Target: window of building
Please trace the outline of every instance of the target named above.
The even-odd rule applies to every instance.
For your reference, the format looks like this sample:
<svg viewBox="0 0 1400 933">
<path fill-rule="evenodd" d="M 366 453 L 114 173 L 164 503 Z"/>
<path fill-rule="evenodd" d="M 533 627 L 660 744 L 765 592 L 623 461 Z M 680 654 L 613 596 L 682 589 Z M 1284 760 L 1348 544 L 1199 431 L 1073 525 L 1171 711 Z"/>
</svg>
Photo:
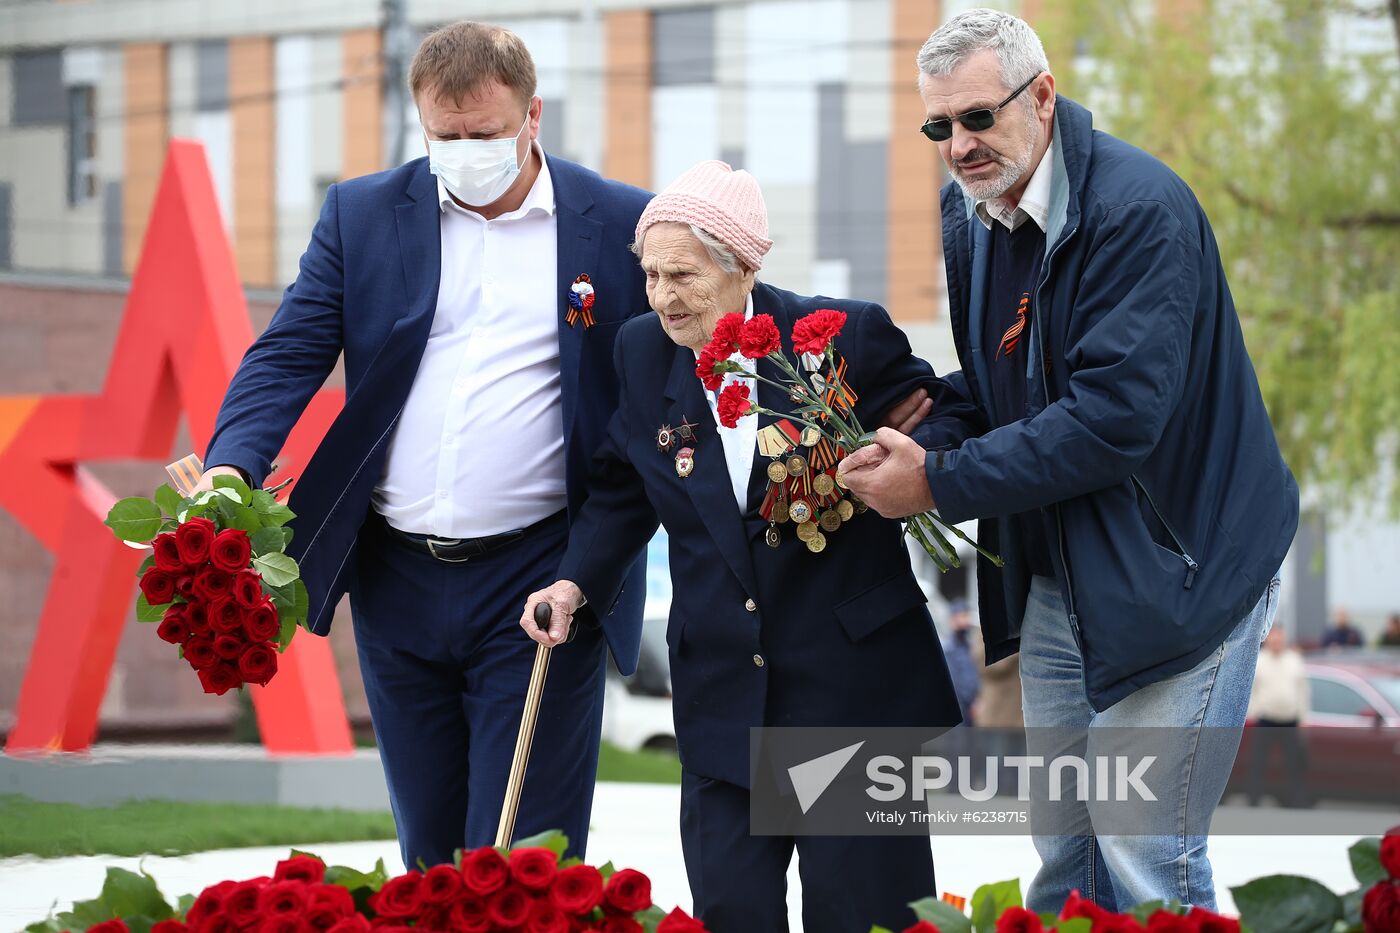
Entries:
<svg viewBox="0 0 1400 933">
<path fill-rule="evenodd" d="M 89 84 L 77 84 L 67 86 L 68 186 L 68 199 L 71 206 L 81 204 L 97 196 L 97 170 L 96 147 L 97 133 L 95 107 L 96 94 L 94 86 Z"/>
</svg>

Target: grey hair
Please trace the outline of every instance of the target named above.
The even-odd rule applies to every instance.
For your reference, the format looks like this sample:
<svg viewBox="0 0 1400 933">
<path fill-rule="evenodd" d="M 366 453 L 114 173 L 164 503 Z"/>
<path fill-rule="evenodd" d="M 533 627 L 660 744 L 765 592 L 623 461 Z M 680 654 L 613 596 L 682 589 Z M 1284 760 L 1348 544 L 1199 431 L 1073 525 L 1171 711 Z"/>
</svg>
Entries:
<svg viewBox="0 0 1400 933">
<path fill-rule="evenodd" d="M 1016 16 L 993 9 L 977 8 L 958 14 L 933 32 L 918 53 L 917 60 L 921 84 L 924 76 L 944 77 L 950 74 L 970 56 L 978 51 L 991 50 L 996 53 L 1000 66 L 1001 80 L 1007 91 L 1015 88 L 1039 72 L 1049 72 L 1049 65 L 1041 40 L 1029 24 Z"/>
<path fill-rule="evenodd" d="M 685 224 L 693 236 L 703 245 L 713 261 L 724 273 L 733 274 L 739 272 L 743 266 L 735 254 L 719 240 L 693 223 Z M 646 230 L 642 234 L 629 248 L 632 253 L 640 259 L 644 246 Z"/>
</svg>

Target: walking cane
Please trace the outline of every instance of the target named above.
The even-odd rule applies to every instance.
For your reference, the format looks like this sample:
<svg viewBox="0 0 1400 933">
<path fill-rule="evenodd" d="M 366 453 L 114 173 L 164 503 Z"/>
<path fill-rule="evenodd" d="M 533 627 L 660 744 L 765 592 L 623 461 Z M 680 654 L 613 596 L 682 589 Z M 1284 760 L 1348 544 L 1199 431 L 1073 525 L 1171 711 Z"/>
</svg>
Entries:
<svg viewBox="0 0 1400 933">
<path fill-rule="evenodd" d="M 509 776 L 495 843 L 497 847 L 508 848 L 511 842 L 525 776 L 540 708 L 552 647 L 538 643 L 536 656 L 528 688 L 518 736 Z M 551 605 L 547 602 L 539 602 L 534 609 L 534 621 L 539 629 L 547 631 L 551 618 Z"/>
</svg>

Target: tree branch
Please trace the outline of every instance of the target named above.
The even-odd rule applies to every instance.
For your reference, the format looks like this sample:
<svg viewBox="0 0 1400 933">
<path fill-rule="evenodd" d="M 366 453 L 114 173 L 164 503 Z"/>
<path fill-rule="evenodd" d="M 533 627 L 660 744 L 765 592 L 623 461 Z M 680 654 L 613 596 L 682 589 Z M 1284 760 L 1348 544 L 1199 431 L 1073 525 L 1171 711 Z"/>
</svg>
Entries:
<svg viewBox="0 0 1400 933">
<path fill-rule="evenodd" d="M 1321 218 L 1322 225 L 1330 228 L 1356 230 L 1360 229 L 1400 227 L 1400 212 L 1367 211 L 1362 213 Z M 1235 202 L 1241 206 L 1257 212 L 1267 217 L 1278 217 L 1281 213 L 1277 206 L 1248 194 L 1232 181 L 1225 181 L 1224 186 L 1226 191 Z M 1393 0 L 1399 4 L 1400 0 Z"/>
</svg>

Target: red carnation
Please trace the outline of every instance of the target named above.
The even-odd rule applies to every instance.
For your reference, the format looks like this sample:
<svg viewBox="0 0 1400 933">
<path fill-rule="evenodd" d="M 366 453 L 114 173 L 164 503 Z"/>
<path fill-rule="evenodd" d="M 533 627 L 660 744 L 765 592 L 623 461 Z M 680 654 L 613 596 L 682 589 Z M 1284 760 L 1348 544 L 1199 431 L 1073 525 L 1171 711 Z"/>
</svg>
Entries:
<svg viewBox="0 0 1400 933">
<path fill-rule="evenodd" d="M 275 604 L 269 598 L 262 598 L 254 607 L 242 609 L 242 627 L 252 641 L 259 642 L 271 641 L 277 638 L 280 632 L 281 624 L 279 614 Z"/>
<path fill-rule="evenodd" d="M 259 896 L 265 884 L 270 880 L 266 876 L 238 883 L 225 898 L 222 907 L 222 912 L 227 918 L 230 925 L 236 928 L 243 928 L 253 925 L 260 919 Z"/>
<path fill-rule="evenodd" d="M 607 917 L 599 923 L 597 930 L 601 933 L 644 933 L 644 927 L 630 916 L 618 915 L 613 915 Z"/>
<path fill-rule="evenodd" d="M 232 586 L 232 578 L 230 574 L 211 565 L 196 573 L 193 588 L 196 596 L 206 601 L 213 602 L 230 595 Z"/>
<path fill-rule="evenodd" d="M 424 903 L 441 904 L 452 902 L 463 889 L 463 881 L 460 873 L 454 866 L 445 864 L 432 867 L 425 874 L 421 887 Z"/>
<path fill-rule="evenodd" d="M 706 388 L 711 391 L 718 391 L 724 381 L 724 374 L 715 372 L 715 366 L 727 359 L 727 356 L 716 356 L 707 345 L 701 352 L 697 360 L 696 374 Z"/>
<path fill-rule="evenodd" d="M 187 618 L 191 632 L 196 635 L 209 635 L 211 631 L 208 620 L 207 604 L 197 601 L 188 604 Z"/>
<path fill-rule="evenodd" d="M 1109 912 L 1092 901 L 1082 898 L 1078 889 L 1073 889 L 1068 897 L 1060 914 L 1060 919 L 1064 920 L 1082 917 L 1094 920 L 1109 916 Z"/>
<path fill-rule="evenodd" d="M 210 667 L 196 670 L 204 693 L 222 695 L 229 690 L 241 686 L 241 681 L 236 669 L 231 665 L 224 663 L 218 663 Z"/>
<path fill-rule="evenodd" d="M 750 413 L 752 405 L 750 401 L 750 389 L 748 385 L 743 383 L 730 383 L 720 394 L 717 404 L 717 410 L 720 422 L 724 427 L 731 428 L 736 427 L 740 418 Z"/>
<path fill-rule="evenodd" d="M 564 913 L 576 916 L 587 914 L 602 903 L 603 883 L 601 875 L 596 867 L 580 864 L 559 870 L 550 889 L 550 898 Z"/>
<path fill-rule="evenodd" d="M 1197 933 L 1198 928 L 1195 922 L 1187 917 L 1164 909 L 1158 909 L 1148 917 L 1146 928 L 1149 933 Z"/>
<path fill-rule="evenodd" d="M 483 847 L 464 854 L 461 866 L 461 871 L 466 888 L 473 893 L 484 896 L 492 894 L 504 887 L 509 877 L 509 867 L 504 857 L 492 847 Z"/>
<path fill-rule="evenodd" d="M 646 875 L 633 869 L 623 869 L 610 876 L 604 891 L 604 908 L 609 912 L 632 914 L 646 909 L 651 906 L 651 882 Z"/>
<path fill-rule="evenodd" d="M 155 923 L 152 927 L 150 933 L 188 933 L 189 929 L 184 922 L 174 919 L 167 919 Z"/>
<path fill-rule="evenodd" d="M 1381 840 L 1379 858 L 1388 875 L 1393 879 L 1400 878 L 1400 827 L 1392 827 Z"/>
<path fill-rule="evenodd" d="M 840 333 L 846 320 L 846 314 L 832 309 L 819 309 L 799 319 L 794 325 L 792 337 L 794 350 L 799 354 L 824 355 L 828 344 Z"/>
<path fill-rule="evenodd" d="M 745 322 L 743 313 L 733 312 L 721 317 L 717 322 L 708 345 L 716 350 L 716 355 L 722 358 L 726 358 L 734 353 L 738 348 L 741 332 Z"/>
<path fill-rule="evenodd" d="M 369 933 L 371 926 L 367 918 L 360 914 L 356 913 L 344 917 L 326 931 L 326 933 Z"/>
<path fill-rule="evenodd" d="M 264 596 L 261 585 L 261 575 L 256 571 L 245 569 L 233 575 L 232 592 L 242 608 L 251 608 L 259 604 L 263 600 Z"/>
<path fill-rule="evenodd" d="M 1194 929 L 1202 933 L 1240 933 L 1241 925 L 1237 918 L 1227 917 L 1201 907 L 1193 907 L 1187 915 L 1188 920 L 1193 921 L 1195 925 Z M 1400 931 L 1400 925 L 1395 928 Z"/>
<path fill-rule="evenodd" d="M 227 529 L 218 533 L 210 546 L 209 559 L 214 566 L 231 574 L 246 569 L 249 565 L 252 556 L 251 543 L 246 532 L 240 529 Z"/>
<path fill-rule="evenodd" d="M 148 603 L 153 606 L 163 605 L 171 602 L 175 596 L 177 583 L 177 578 L 170 573 L 153 566 L 145 571 L 140 580 L 140 588 Z"/>
<path fill-rule="evenodd" d="M 260 643 L 251 645 L 244 649 L 238 659 L 238 669 L 241 679 L 247 683 L 266 685 L 276 673 L 278 668 L 277 653 L 270 645 Z"/>
<path fill-rule="evenodd" d="M 207 518 L 195 517 L 179 525 L 175 533 L 177 546 L 182 562 L 187 567 L 199 566 L 208 560 L 210 547 L 217 533 L 216 525 Z"/>
<path fill-rule="evenodd" d="M 571 927 L 569 918 L 552 903 L 546 900 L 538 900 L 533 903 L 525 928 L 528 933 L 570 933 Z"/>
<path fill-rule="evenodd" d="M 522 926 L 529 915 L 533 902 L 525 890 L 517 885 L 509 885 L 490 897 L 487 904 L 487 913 L 492 923 L 501 927 L 512 928 Z"/>
<path fill-rule="evenodd" d="M 244 650 L 244 642 L 238 635 L 220 634 L 215 637 L 213 643 L 213 651 L 220 659 L 228 661 L 238 661 Z"/>
<path fill-rule="evenodd" d="M 1013 906 L 1008 908 L 997 918 L 995 927 L 996 933 L 1043 933 L 1044 928 L 1039 916 L 1035 913 L 1019 906 Z"/>
<path fill-rule="evenodd" d="M 744 324 L 739 334 L 740 352 L 749 359 L 758 359 L 778 350 L 781 345 L 779 330 L 770 314 L 756 315 Z"/>
<path fill-rule="evenodd" d="M 124 921 L 120 918 L 115 918 L 92 926 L 87 929 L 91 931 L 95 933 L 129 933 L 129 929 Z"/>
<path fill-rule="evenodd" d="M 557 856 L 550 850 L 542 848 L 521 848 L 510 851 L 509 866 L 512 879 L 532 892 L 539 892 L 547 889 L 555 876 L 557 868 Z"/>
<path fill-rule="evenodd" d="M 706 933 L 703 923 L 689 915 L 678 907 L 659 922 L 656 933 Z"/>
<path fill-rule="evenodd" d="M 158 637 L 171 644 L 183 644 L 190 638 L 192 633 L 188 620 L 188 612 L 186 604 L 176 604 L 167 609 L 157 631 Z"/>
<path fill-rule="evenodd" d="M 174 573 L 184 569 L 184 564 L 177 545 L 175 533 L 167 532 L 159 535 L 152 542 L 155 559 L 155 566 L 159 569 Z"/>
<path fill-rule="evenodd" d="M 202 671 L 212 667 L 218 662 L 218 656 L 214 653 L 213 641 L 206 637 L 196 635 L 188 640 L 184 645 L 184 657 L 195 670 Z"/>
<path fill-rule="evenodd" d="M 277 863 L 272 880 L 279 882 L 293 880 L 301 881 L 310 884 L 320 884 L 324 878 L 326 867 L 324 863 L 316 857 L 305 855 L 294 855 Z"/>
<path fill-rule="evenodd" d="M 306 885 L 299 881 L 288 880 L 269 883 L 262 887 L 257 899 L 258 910 L 265 916 L 276 914 L 285 914 L 300 915 L 306 906 L 307 900 Z"/>
<path fill-rule="evenodd" d="M 210 603 L 208 607 L 208 619 L 210 627 L 214 632 L 228 634 L 237 633 L 243 631 L 243 612 L 234 598 L 227 596 L 217 601 Z"/>
<path fill-rule="evenodd" d="M 370 899 L 370 905 L 381 918 L 410 918 L 417 914 L 422 905 L 421 887 L 422 873 L 415 870 L 390 880 Z"/>
<path fill-rule="evenodd" d="M 467 893 L 454 903 L 450 916 L 451 928 L 466 933 L 487 933 L 491 928 L 486 899 L 476 894 Z"/>
</svg>

